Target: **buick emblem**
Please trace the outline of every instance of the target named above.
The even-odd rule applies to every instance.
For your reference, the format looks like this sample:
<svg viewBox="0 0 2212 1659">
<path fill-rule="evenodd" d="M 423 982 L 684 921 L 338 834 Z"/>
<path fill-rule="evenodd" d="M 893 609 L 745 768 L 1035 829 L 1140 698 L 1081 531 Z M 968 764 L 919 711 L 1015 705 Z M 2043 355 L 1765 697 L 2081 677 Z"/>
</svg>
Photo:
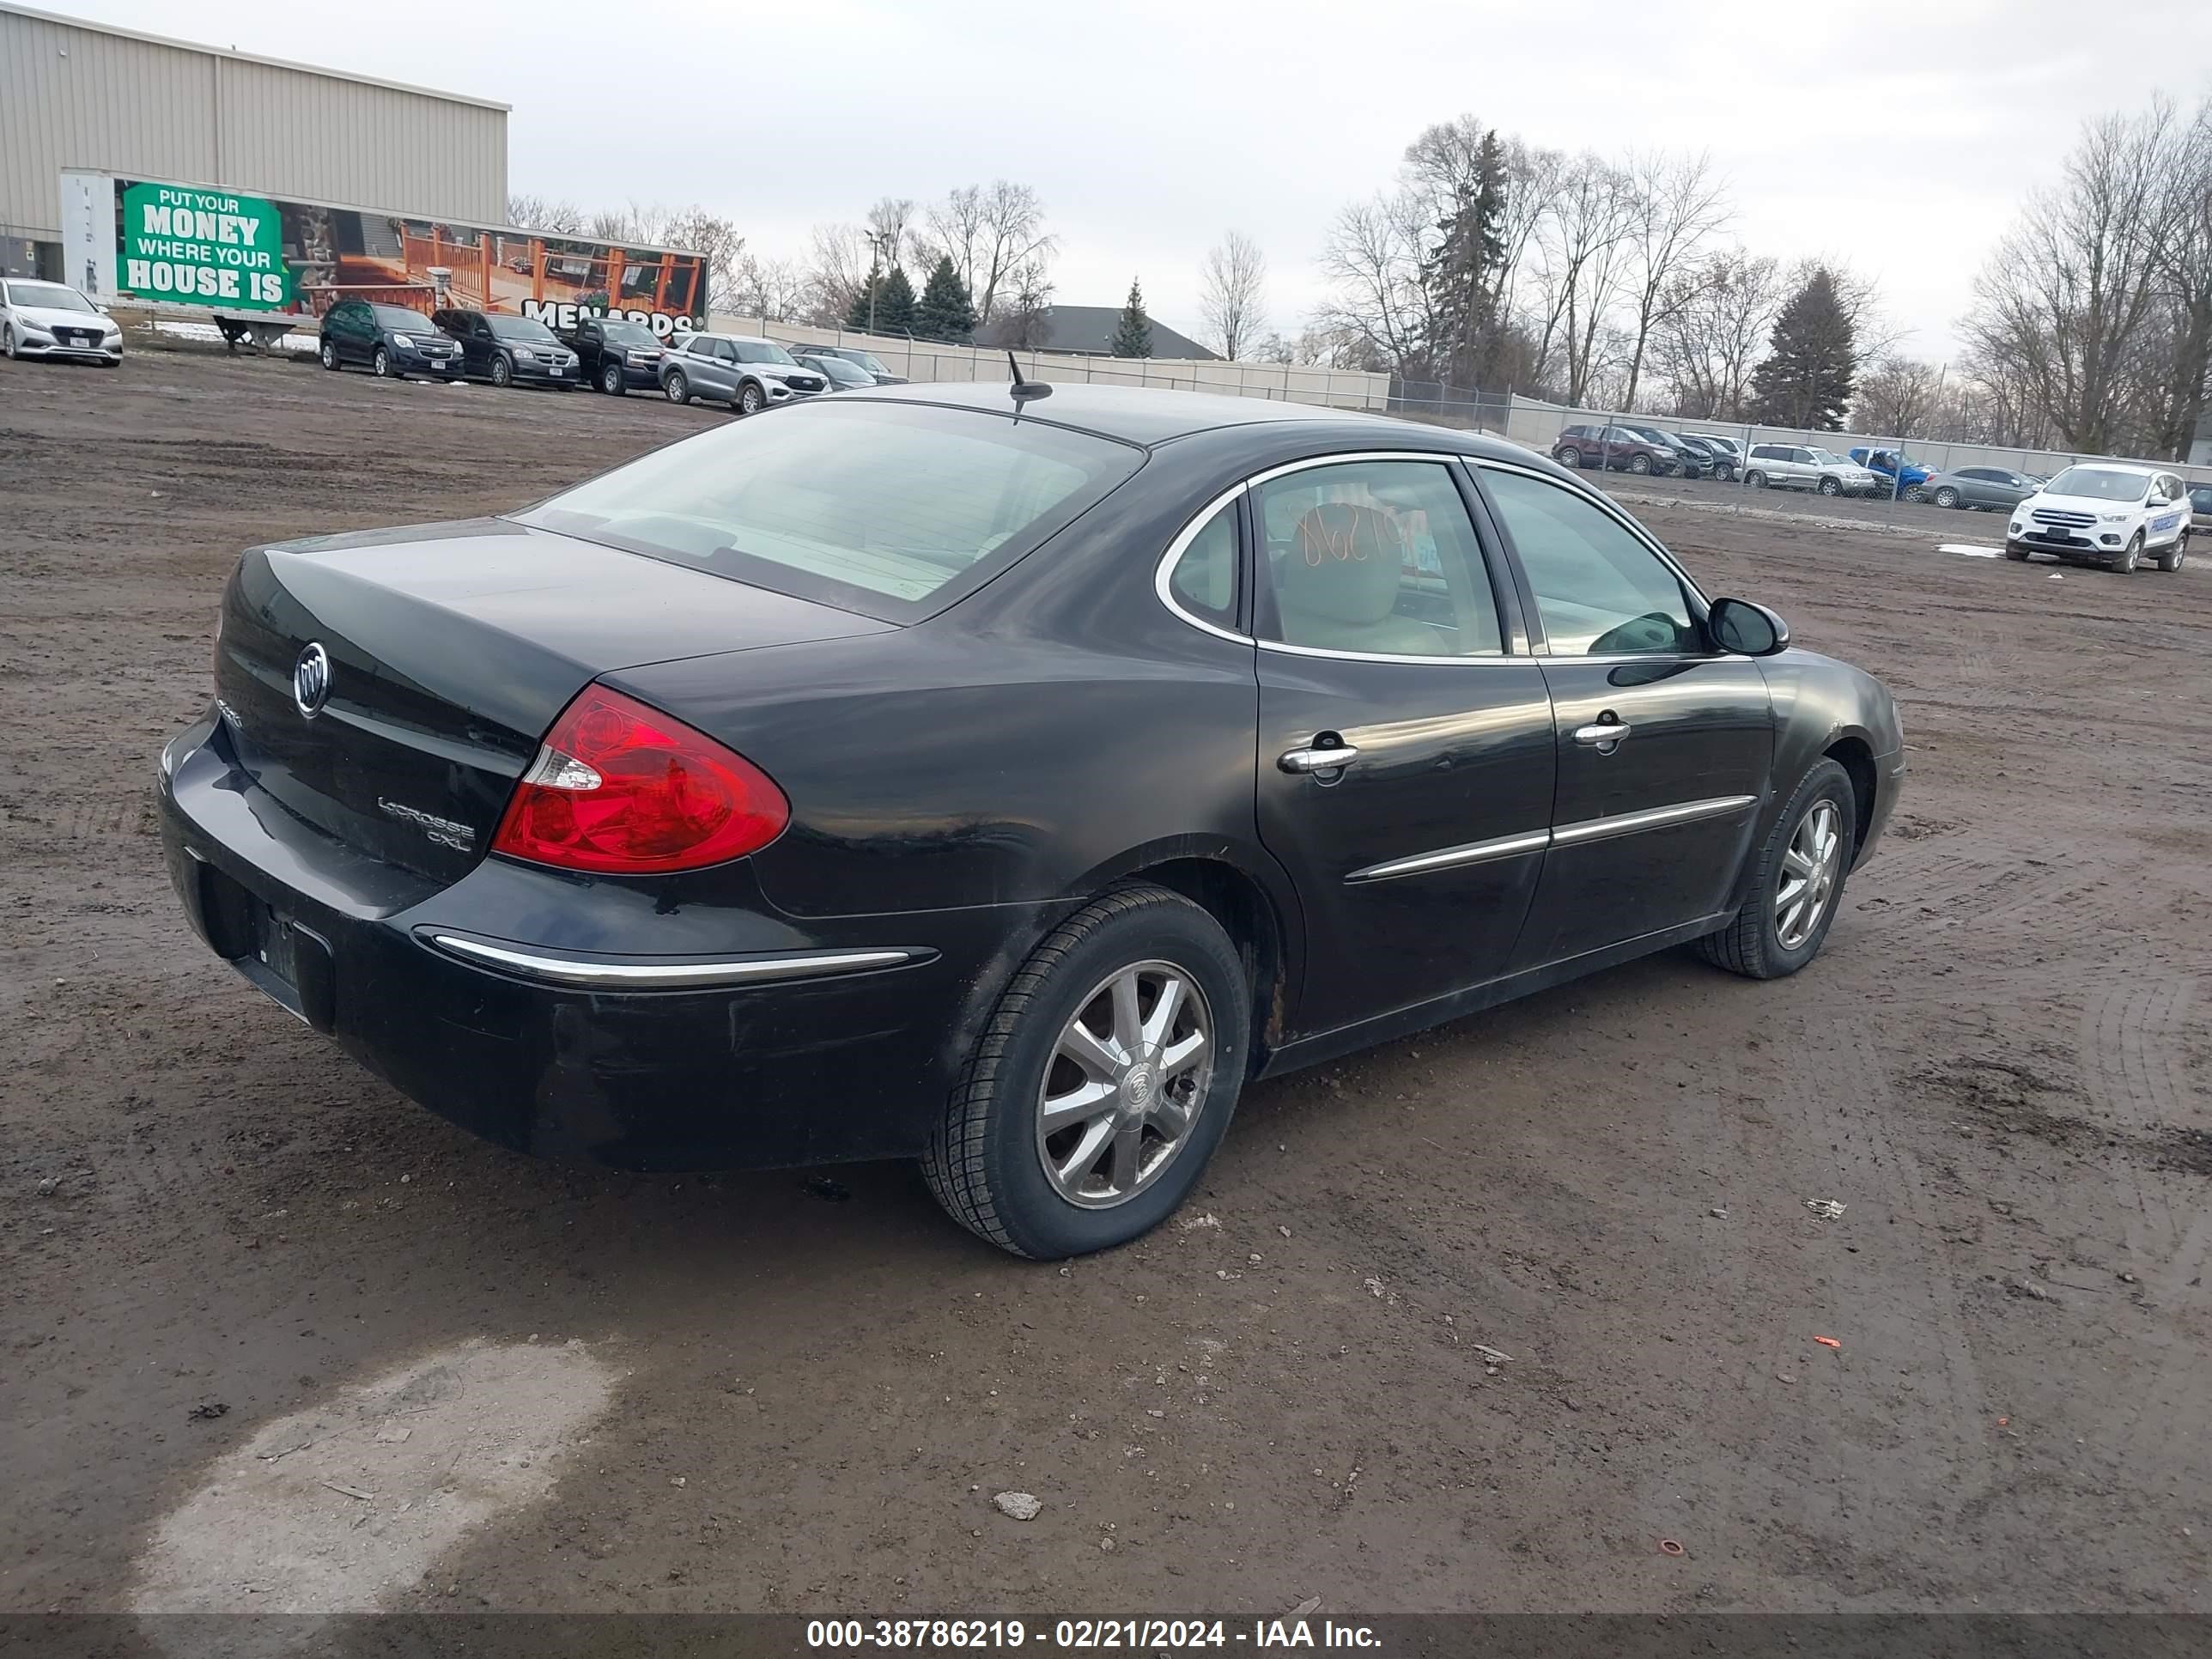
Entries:
<svg viewBox="0 0 2212 1659">
<path fill-rule="evenodd" d="M 331 665 L 325 648 L 319 642 L 311 642 L 303 649 L 295 665 L 292 678 L 295 705 L 304 717 L 313 718 L 327 702 L 331 681 Z"/>
</svg>

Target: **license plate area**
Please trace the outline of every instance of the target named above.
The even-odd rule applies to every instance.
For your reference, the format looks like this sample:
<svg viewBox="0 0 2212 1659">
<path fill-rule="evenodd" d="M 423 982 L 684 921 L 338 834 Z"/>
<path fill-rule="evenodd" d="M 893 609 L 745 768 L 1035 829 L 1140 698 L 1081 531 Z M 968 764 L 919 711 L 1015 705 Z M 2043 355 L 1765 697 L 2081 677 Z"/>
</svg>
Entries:
<svg viewBox="0 0 2212 1659">
<path fill-rule="evenodd" d="M 211 865 L 198 865 L 203 913 L 210 945 L 249 982 L 312 1028 L 329 1032 L 335 1025 L 334 972 L 329 943 L 318 932 L 264 900 Z"/>
</svg>

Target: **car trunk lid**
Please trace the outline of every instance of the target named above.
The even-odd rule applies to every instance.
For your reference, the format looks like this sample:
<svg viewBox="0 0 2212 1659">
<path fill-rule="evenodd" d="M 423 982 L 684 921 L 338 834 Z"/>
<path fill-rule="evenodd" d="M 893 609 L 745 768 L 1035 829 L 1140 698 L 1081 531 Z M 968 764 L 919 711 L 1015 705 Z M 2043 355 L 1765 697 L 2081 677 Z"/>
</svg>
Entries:
<svg viewBox="0 0 2212 1659">
<path fill-rule="evenodd" d="M 618 669 L 694 656 L 888 631 L 890 624 L 675 565 L 501 520 L 331 537 L 252 550 L 242 557 L 226 592 L 215 680 L 228 741 L 241 768 L 279 806 L 362 854 L 447 881 L 459 878 L 484 854 L 512 789 L 557 713 L 592 679 Z M 319 689 L 301 662 L 318 645 L 327 673 Z"/>
</svg>

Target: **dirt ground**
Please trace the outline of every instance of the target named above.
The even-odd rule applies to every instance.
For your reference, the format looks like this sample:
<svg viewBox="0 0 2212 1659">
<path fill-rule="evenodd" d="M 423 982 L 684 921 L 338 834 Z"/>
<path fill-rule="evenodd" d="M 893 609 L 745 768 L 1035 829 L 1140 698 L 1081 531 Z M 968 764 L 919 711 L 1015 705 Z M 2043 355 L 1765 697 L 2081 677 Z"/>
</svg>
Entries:
<svg viewBox="0 0 2212 1659">
<path fill-rule="evenodd" d="M 365 1423 L 360 1401 L 425 1397 L 425 1435 L 459 1431 L 431 1408 L 532 1346 L 576 1356 L 573 1439 L 500 1455 L 543 1477 L 483 1486 L 464 1525 L 399 1549 L 358 1604 L 411 1608 L 1280 1612 L 1314 1596 L 1328 1609 L 2203 1609 L 2212 1574 L 2212 1022 L 2207 732 L 2212 726 L 2212 562 L 2130 577 L 1936 554 L 1927 540 L 1679 506 L 1643 509 L 1711 588 L 1772 603 L 1806 644 L 1863 662 L 1898 693 L 1912 763 L 1900 814 L 1809 971 L 1761 986 L 1669 953 L 1330 1067 L 1255 1088 L 1185 1221 L 1121 1252 L 1059 1267 L 1012 1262 L 945 1223 L 906 1166 L 656 1179 L 552 1167 L 476 1142 L 392 1094 L 211 958 L 191 936 L 164 881 L 148 801 L 156 746 L 204 702 L 217 590 L 238 549 L 261 538 L 507 508 L 723 416 L 652 401 L 388 384 L 263 361 L 140 352 L 118 373 L 0 363 L 0 1610 L 125 1608 L 176 1566 L 179 1529 L 298 1422 Z M 417 1511 L 378 1495 L 382 1429 L 290 1498 L 403 1534 Z M 1027 1523 L 992 1507 L 1011 1488 L 1042 1501 Z"/>
</svg>

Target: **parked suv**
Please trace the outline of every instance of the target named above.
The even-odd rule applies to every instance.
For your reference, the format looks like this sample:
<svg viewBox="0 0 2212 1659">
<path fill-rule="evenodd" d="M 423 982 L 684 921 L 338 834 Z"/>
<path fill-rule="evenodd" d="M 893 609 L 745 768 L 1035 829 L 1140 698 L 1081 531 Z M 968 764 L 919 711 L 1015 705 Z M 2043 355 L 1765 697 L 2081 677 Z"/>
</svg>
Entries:
<svg viewBox="0 0 2212 1659">
<path fill-rule="evenodd" d="M 2189 498 L 2191 507 L 2191 532 L 2202 532 L 2212 537 L 2212 483 L 2191 483 L 2189 489 Z"/>
<path fill-rule="evenodd" d="M 124 348 L 119 326 L 108 313 L 76 289 L 55 283 L 19 278 L 0 279 L 0 356 L 70 357 L 92 361 L 109 368 L 119 366 Z"/>
<path fill-rule="evenodd" d="M 656 388 L 665 348 L 649 327 L 627 319 L 583 317 L 559 337 L 579 357 L 579 379 L 585 384 L 610 395 L 623 395 L 629 388 Z"/>
<path fill-rule="evenodd" d="M 1824 495 L 1869 495 L 1887 492 L 1887 482 L 1857 464 L 1818 447 L 1754 443 L 1745 463 L 1746 482 L 1753 487 L 1813 489 Z"/>
<path fill-rule="evenodd" d="M 703 332 L 693 332 L 678 348 L 667 350 L 659 367 L 659 381 L 665 395 L 672 402 L 684 404 L 696 397 L 727 403 L 738 413 L 750 415 L 772 405 L 828 390 L 828 378 L 818 371 L 802 368 L 780 343 L 764 338 Z"/>
<path fill-rule="evenodd" d="M 503 388 L 519 382 L 544 384 L 572 392 L 579 382 L 579 357 L 544 324 L 530 318 L 507 314 L 489 314 L 472 309 L 449 308 L 433 313 L 438 325 L 460 343 L 465 373 Z"/>
<path fill-rule="evenodd" d="M 2069 563 L 2101 563 L 2121 574 L 2131 573 L 2148 556 L 2163 571 L 2179 571 L 2184 563 L 2191 527 L 2191 501 L 2179 476 L 2161 470 L 2128 463 L 2101 462 L 2069 466 L 2013 511 L 2004 550 L 2007 558 L 2023 562 L 2033 551 L 2049 551 Z"/>
<path fill-rule="evenodd" d="M 1604 470 L 1623 470 L 1638 474 L 1669 474 L 1680 470 L 1680 455 L 1672 445 L 1656 442 L 1628 428 L 1619 426 L 1571 425 L 1563 428 L 1552 452 L 1553 459 L 1567 467 L 1591 466 Z"/>
<path fill-rule="evenodd" d="M 1655 427 L 1635 425 L 1626 428 L 1630 432 L 1668 450 L 1674 456 L 1680 476 L 1693 479 L 1705 477 L 1711 470 L 1709 453 L 1677 434 Z"/>
<path fill-rule="evenodd" d="M 460 379 L 462 358 L 456 342 L 420 312 L 404 307 L 378 304 L 356 298 L 338 301 L 324 314 L 319 329 L 319 356 L 324 368 L 335 372 L 349 363 L 367 364 L 379 377 L 404 378 L 410 373 L 433 374 L 449 380 Z"/>
</svg>

